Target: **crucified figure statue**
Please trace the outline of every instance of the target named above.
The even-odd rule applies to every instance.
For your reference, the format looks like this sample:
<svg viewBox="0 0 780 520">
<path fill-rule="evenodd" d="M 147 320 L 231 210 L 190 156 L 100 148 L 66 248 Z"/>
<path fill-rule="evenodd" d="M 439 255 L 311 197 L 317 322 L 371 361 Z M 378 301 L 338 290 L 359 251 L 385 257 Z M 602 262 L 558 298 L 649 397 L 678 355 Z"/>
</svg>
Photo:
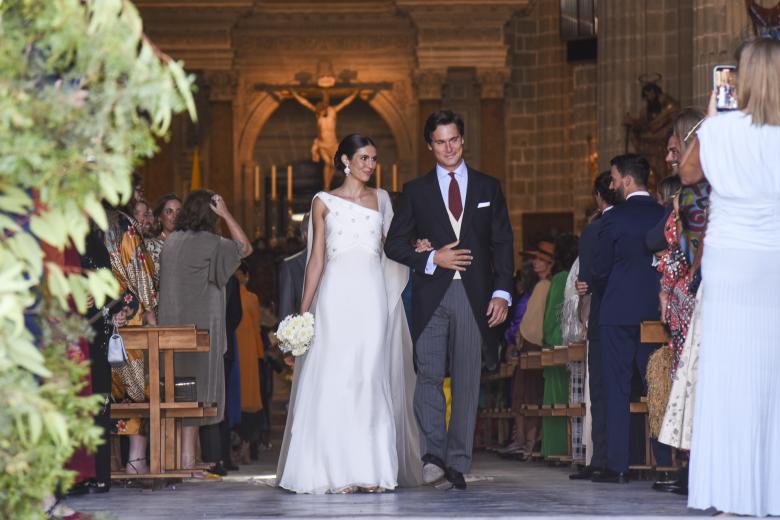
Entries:
<svg viewBox="0 0 780 520">
<path fill-rule="evenodd" d="M 317 119 L 318 133 L 312 144 L 311 151 L 313 161 L 317 162 L 321 161 L 324 165 L 323 172 L 324 189 L 329 190 L 332 179 L 335 172 L 334 157 L 338 147 L 338 142 L 336 131 L 337 113 L 354 101 L 360 90 L 356 90 L 335 106 L 330 106 L 329 92 L 323 91 L 322 101 L 315 106 L 307 99 L 295 91 L 290 89 L 291 96 L 301 105 L 315 113 Z"/>
</svg>

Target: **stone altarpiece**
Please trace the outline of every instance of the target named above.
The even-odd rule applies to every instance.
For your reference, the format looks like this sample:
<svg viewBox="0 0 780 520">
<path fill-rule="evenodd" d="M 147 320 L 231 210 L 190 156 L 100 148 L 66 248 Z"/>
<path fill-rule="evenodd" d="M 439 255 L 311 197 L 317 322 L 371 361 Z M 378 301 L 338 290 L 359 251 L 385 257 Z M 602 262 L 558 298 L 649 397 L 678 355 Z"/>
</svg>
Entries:
<svg viewBox="0 0 780 520">
<path fill-rule="evenodd" d="M 293 85 L 307 75 L 316 82 L 318 63 L 329 62 L 335 75 L 355 82 L 387 85 L 365 100 L 388 127 L 395 143 L 393 155 L 398 167 L 399 185 L 429 170 L 433 162 L 422 137 L 422 123 L 429 112 L 447 105 L 461 111 L 467 120 L 467 156 L 471 164 L 503 179 L 506 161 L 504 95 L 508 75 L 505 27 L 513 14 L 529 6 L 531 0 L 364 0 L 317 1 L 289 0 L 136 0 L 149 36 L 170 56 L 183 60 L 188 70 L 198 75 L 200 120 L 197 126 L 179 120 L 171 140 L 147 167 L 147 189 L 151 199 L 169 190 L 182 191 L 192 159 L 192 147 L 199 144 L 205 185 L 224 194 L 242 225 L 260 235 L 265 235 L 262 205 L 268 193 L 255 200 L 255 166 L 260 163 L 255 145 L 266 124 L 280 105 L 280 99 L 266 85 Z M 312 136 L 317 131 L 312 117 Z M 270 173 L 263 167 L 262 177 Z"/>
</svg>

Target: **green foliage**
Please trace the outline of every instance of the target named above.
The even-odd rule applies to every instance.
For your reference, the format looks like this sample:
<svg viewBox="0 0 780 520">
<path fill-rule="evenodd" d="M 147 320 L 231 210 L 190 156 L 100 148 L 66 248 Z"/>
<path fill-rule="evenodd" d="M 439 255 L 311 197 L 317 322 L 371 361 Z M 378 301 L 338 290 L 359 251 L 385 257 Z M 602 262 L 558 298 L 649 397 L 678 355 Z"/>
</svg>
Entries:
<svg viewBox="0 0 780 520">
<path fill-rule="evenodd" d="M 76 358 L 78 338 L 87 335 L 86 323 L 71 310 L 86 311 L 88 294 L 92 294 L 98 306 L 118 291 L 110 272 L 65 272 L 56 264 L 45 260 L 41 241 L 60 250 L 72 244 L 82 253 L 90 218 L 105 229 L 106 217 L 101 201 L 117 204 L 131 196 L 130 174 L 139 161 L 154 154 L 156 140 L 166 135 L 173 113 L 187 110 L 195 118 L 191 79 L 179 64 L 162 55 L 143 35 L 141 21 L 134 6 L 128 0 L 0 0 L 0 213 L 0 481 L 0 518 L 43 518 L 40 501 L 60 486 L 67 488 L 73 475 L 62 467 L 78 446 L 94 448 L 100 435 L 91 418 L 101 398 L 78 396 L 89 368 Z M 38 323 L 42 332 L 35 338 L 26 326 L 25 315 Z"/>
</svg>

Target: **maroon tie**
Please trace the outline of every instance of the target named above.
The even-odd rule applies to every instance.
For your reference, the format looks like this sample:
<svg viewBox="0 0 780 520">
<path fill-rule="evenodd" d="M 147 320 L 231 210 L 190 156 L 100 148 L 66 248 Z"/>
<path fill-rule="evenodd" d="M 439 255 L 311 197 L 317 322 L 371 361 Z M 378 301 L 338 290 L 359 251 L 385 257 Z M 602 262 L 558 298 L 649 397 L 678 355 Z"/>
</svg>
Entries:
<svg viewBox="0 0 780 520">
<path fill-rule="evenodd" d="M 449 194 L 448 199 L 449 209 L 455 220 L 459 219 L 463 210 L 459 185 L 455 177 L 455 172 L 450 172 L 451 181 L 449 187 Z"/>
</svg>

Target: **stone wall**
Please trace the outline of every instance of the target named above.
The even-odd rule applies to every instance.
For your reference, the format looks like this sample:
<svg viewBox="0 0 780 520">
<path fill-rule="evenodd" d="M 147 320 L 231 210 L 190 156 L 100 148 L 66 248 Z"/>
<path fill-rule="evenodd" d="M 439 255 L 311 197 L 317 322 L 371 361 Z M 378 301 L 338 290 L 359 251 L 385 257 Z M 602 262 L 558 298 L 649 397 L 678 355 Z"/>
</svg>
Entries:
<svg viewBox="0 0 780 520">
<path fill-rule="evenodd" d="M 708 101 L 708 95 L 712 87 L 712 68 L 718 64 L 736 64 L 735 52 L 740 43 L 753 35 L 752 27 L 744 3 L 727 0 L 693 0 L 693 20 L 692 49 L 696 58 L 693 64 L 692 84 L 694 102 L 704 107 Z M 764 1 L 763 5 L 770 6 L 776 3 Z"/>
<path fill-rule="evenodd" d="M 574 231 L 580 231 L 591 202 L 591 179 L 614 155 L 626 152 L 625 113 L 637 115 L 642 106 L 639 75 L 659 73 L 661 87 L 683 105 L 706 103 L 713 64 L 732 63 L 736 44 L 751 32 L 743 1 L 733 0 L 605 0 L 598 2 L 598 61 L 569 63 L 559 32 L 561 0 L 395 0 L 391 2 L 232 0 L 225 9 L 197 8 L 198 0 L 138 0 L 148 36 L 175 58 L 184 59 L 189 70 L 199 74 L 199 123 L 177 122 L 170 141 L 145 169 L 148 196 L 152 199 L 169 190 L 186 191 L 195 142 L 200 143 L 204 184 L 222 190 L 247 230 L 256 229 L 255 204 L 252 198 L 253 166 L 271 154 L 257 138 L 278 105 L 262 85 L 291 83 L 301 72 L 316 74 L 319 60 L 330 60 L 335 74 L 352 71 L 360 81 L 392 84 L 369 103 L 383 123 L 376 128 L 389 152 L 392 143 L 402 182 L 428 170 L 432 159 L 421 138 L 422 118 L 445 103 L 455 104 L 470 118 L 469 157 L 475 165 L 503 180 L 518 247 L 521 243 L 523 214 L 570 212 Z M 285 151 L 306 156 L 310 134 Z M 348 123 L 352 114 L 365 125 L 356 105 L 345 110 L 342 121 Z M 269 128 L 268 140 L 277 138 Z"/>
<path fill-rule="evenodd" d="M 559 36 L 559 3 L 551 0 L 537 2 L 529 12 L 516 15 L 510 23 L 509 32 L 511 78 L 507 102 L 507 196 L 518 248 L 522 241 L 522 214 L 530 212 L 552 212 L 569 211 L 574 214 L 575 229 L 579 229 L 584 219 L 585 209 L 591 204 L 590 191 L 591 172 L 588 157 L 596 138 L 596 66 L 594 62 L 567 63 L 566 46 Z"/>
<path fill-rule="evenodd" d="M 693 92 L 691 80 L 693 58 L 692 39 L 692 0 L 659 0 L 652 2 L 641 0 L 626 0 L 619 2 L 598 2 L 599 27 L 598 48 L 598 98 L 599 164 L 604 170 L 613 156 L 633 150 L 627 142 L 624 122 L 627 112 L 636 117 L 642 107 L 640 76 L 644 74 L 661 74 L 660 84 L 664 91 L 679 101 L 685 107 L 693 102 Z"/>
</svg>

